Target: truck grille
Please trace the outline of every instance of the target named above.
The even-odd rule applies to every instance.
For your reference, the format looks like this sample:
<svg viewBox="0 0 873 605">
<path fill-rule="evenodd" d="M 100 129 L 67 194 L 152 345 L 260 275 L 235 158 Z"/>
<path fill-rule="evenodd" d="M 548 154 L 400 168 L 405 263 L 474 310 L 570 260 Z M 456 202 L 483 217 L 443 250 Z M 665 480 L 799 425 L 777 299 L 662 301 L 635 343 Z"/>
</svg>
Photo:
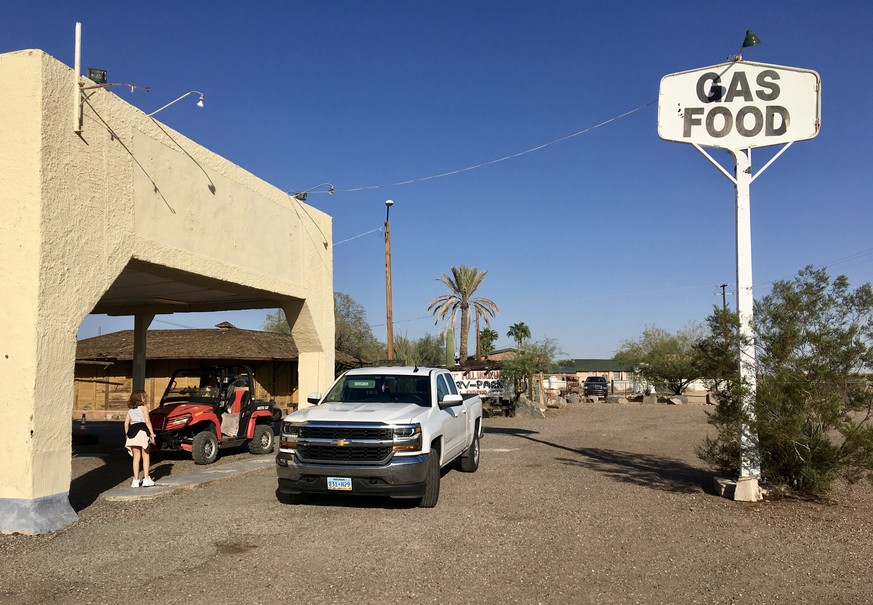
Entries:
<svg viewBox="0 0 873 605">
<path fill-rule="evenodd" d="M 379 464 L 385 462 L 391 453 L 391 446 L 372 447 L 350 446 L 341 447 L 328 445 L 303 445 L 298 447 L 298 454 L 302 459 L 313 462 L 342 463 Z"/>
<path fill-rule="evenodd" d="M 345 464 L 369 464 L 374 465 L 387 463 L 392 453 L 393 437 L 393 428 L 380 425 L 359 426 L 349 425 L 311 424 L 300 427 L 297 450 L 299 458 L 309 462 Z"/>
<path fill-rule="evenodd" d="M 300 428 L 300 437 L 304 439 L 332 439 L 361 440 L 365 439 L 370 440 L 383 440 L 390 441 L 392 438 L 392 429 L 388 427 L 363 427 L 341 426 L 307 425 Z"/>
</svg>

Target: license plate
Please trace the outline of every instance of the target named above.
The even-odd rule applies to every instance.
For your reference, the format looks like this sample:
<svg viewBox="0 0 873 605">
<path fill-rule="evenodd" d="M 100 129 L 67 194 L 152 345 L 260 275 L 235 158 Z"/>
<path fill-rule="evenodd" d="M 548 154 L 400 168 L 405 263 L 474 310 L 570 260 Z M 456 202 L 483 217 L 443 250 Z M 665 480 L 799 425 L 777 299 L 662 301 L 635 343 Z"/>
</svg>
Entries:
<svg viewBox="0 0 873 605">
<path fill-rule="evenodd" d="M 327 477 L 327 488 L 331 490 L 352 491 L 352 483 L 351 478 L 331 477 Z"/>
</svg>

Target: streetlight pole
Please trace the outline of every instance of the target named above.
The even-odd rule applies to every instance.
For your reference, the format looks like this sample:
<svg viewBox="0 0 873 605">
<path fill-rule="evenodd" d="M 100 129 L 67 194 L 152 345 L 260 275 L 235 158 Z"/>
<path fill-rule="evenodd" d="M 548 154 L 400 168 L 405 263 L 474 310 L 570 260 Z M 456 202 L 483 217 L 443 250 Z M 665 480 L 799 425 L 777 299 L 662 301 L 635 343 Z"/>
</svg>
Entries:
<svg viewBox="0 0 873 605">
<path fill-rule="evenodd" d="M 393 323 L 392 300 L 391 269 L 390 234 L 390 224 L 389 220 L 390 208 L 395 203 L 391 199 L 385 201 L 386 207 L 386 220 L 384 226 L 385 248 L 386 291 L 386 309 L 387 341 L 387 357 L 389 361 L 394 361 L 394 355 Z"/>
</svg>

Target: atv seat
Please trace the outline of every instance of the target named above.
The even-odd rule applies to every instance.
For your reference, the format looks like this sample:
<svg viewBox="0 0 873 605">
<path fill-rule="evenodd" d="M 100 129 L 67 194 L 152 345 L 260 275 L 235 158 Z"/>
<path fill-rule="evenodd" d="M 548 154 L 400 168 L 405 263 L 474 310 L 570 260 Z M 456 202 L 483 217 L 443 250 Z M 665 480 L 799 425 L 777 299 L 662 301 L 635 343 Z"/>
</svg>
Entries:
<svg viewBox="0 0 873 605">
<path fill-rule="evenodd" d="M 250 398 L 248 387 L 243 380 L 237 380 L 228 387 L 224 407 L 225 411 L 229 413 L 240 413 L 242 407 L 245 402 L 246 395 Z"/>
</svg>

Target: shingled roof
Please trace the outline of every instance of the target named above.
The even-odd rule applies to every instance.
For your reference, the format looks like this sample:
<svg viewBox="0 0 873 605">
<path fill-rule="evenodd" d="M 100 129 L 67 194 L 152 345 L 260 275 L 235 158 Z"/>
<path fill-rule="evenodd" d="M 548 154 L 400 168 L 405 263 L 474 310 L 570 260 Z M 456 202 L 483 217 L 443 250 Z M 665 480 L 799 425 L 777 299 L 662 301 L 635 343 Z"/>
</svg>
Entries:
<svg viewBox="0 0 873 605">
<path fill-rule="evenodd" d="M 290 334 L 284 334 L 240 329 L 226 323 L 215 329 L 149 330 L 146 341 L 146 356 L 150 359 L 202 359 L 269 360 L 295 360 L 300 355 Z M 76 359 L 81 360 L 129 360 L 133 359 L 134 330 L 125 330 L 78 341 Z"/>
</svg>

